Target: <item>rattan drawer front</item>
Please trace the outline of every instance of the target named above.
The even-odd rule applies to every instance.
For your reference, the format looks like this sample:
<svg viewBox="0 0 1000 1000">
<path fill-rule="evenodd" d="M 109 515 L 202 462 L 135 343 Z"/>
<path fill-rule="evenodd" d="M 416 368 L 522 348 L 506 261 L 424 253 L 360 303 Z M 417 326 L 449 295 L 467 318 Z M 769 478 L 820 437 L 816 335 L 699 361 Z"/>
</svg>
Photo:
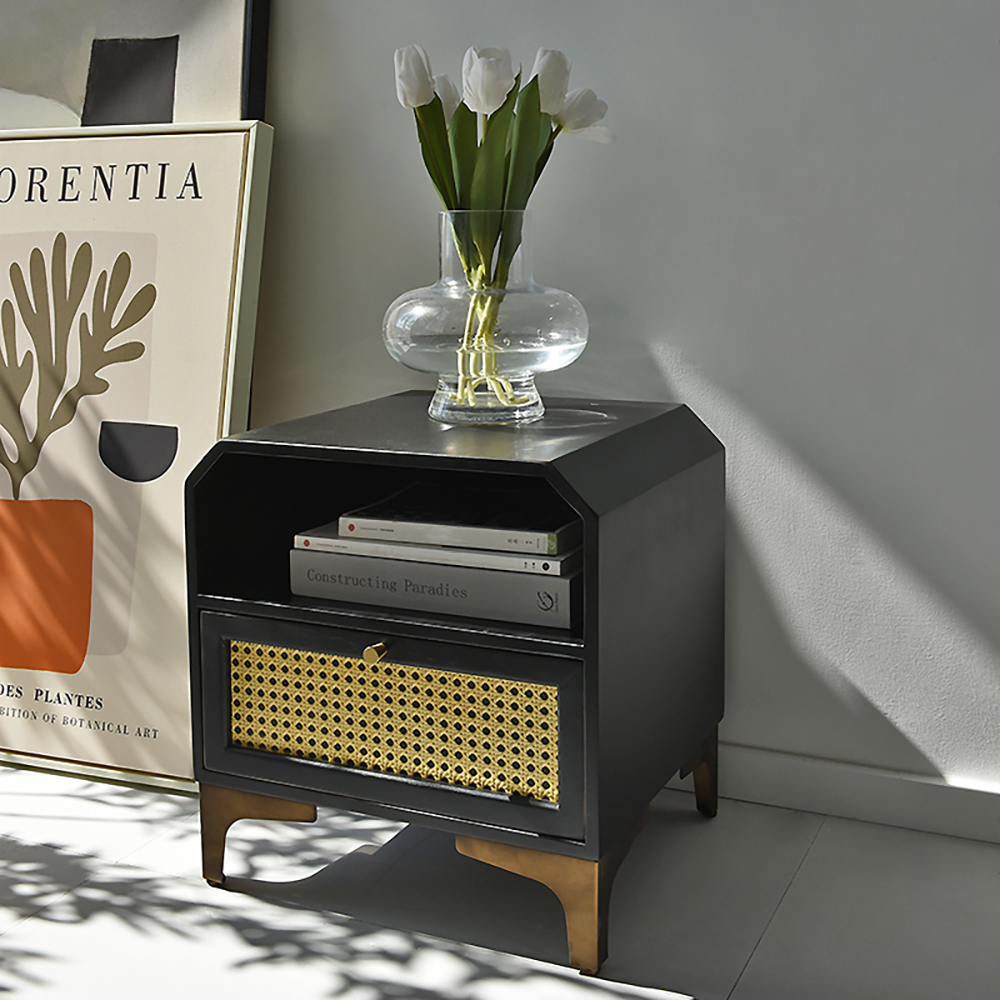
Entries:
<svg viewBox="0 0 1000 1000">
<path fill-rule="evenodd" d="M 520 795 L 555 804 L 559 802 L 559 688 L 552 685 L 386 662 L 367 664 L 360 658 L 229 639 L 231 743 L 235 746 L 359 769 L 394 774 L 497 793 Z"/>
</svg>

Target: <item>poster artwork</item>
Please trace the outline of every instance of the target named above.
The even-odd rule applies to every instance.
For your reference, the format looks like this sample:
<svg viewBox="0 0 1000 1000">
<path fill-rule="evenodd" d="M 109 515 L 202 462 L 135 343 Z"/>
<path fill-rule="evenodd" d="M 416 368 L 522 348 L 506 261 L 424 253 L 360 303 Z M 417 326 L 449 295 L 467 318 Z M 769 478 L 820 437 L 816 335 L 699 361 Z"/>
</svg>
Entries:
<svg viewBox="0 0 1000 1000">
<path fill-rule="evenodd" d="M 233 429 L 233 368 L 240 289 L 237 276 L 255 278 L 254 269 L 240 268 L 250 127 L 226 132 L 85 136 L 55 140 L 0 140 L 0 749 L 179 777 L 191 775 L 182 497 L 185 476 L 219 435 Z"/>
</svg>

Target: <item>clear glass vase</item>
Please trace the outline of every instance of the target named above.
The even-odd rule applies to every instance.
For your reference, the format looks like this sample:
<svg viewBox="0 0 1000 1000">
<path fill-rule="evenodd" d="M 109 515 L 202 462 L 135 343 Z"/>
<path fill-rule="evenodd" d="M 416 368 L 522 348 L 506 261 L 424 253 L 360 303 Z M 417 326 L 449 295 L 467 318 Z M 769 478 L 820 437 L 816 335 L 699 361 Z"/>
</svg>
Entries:
<svg viewBox="0 0 1000 1000">
<path fill-rule="evenodd" d="M 545 408 L 533 381 L 536 373 L 557 370 L 573 362 L 585 348 L 589 329 L 586 313 L 578 300 L 566 292 L 537 285 L 532 279 L 529 241 L 524 212 L 457 211 L 440 213 L 440 277 L 434 285 L 409 291 L 394 301 L 385 314 L 382 334 L 389 353 L 404 366 L 438 376 L 438 386 L 428 411 L 432 418 L 449 423 L 526 423 L 541 418 Z"/>
</svg>

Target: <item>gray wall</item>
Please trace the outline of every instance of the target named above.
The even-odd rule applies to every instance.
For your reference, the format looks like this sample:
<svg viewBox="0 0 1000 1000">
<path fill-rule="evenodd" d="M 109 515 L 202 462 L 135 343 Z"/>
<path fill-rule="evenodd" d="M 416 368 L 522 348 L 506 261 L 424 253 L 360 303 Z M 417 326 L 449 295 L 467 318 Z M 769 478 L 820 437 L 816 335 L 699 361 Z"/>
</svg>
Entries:
<svg viewBox="0 0 1000 1000">
<path fill-rule="evenodd" d="M 609 103 L 610 147 L 562 137 L 533 200 L 535 277 L 579 296 L 591 316 L 591 344 L 575 366 L 540 380 L 543 393 L 688 401 L 728 446 L 730 472 L 729 705 L 722 735 L 731 744 L 925 775 L 1000 790 L 1000 448 L 1000 330 L 1000 5 L 994 0 L 550 0 L 406 0 L 274 0 L 267 104 L 276 142 L 255 367 L 253 422 L 258 425 L 428 384 L 390 361 L 379 339 L 383 309 L 402 291 L 434 280 L 437 202 L 419 158 L 412 119 L 396 102 L 392 71 L 393 48 L 416 41 L 429 51 L 435 71 L 457 76 L 469 44 L 505 46 L 529 69 L 539 45 L 565 50 L 574 63 L 572 86 L 590 86 Z"/>
</svg>

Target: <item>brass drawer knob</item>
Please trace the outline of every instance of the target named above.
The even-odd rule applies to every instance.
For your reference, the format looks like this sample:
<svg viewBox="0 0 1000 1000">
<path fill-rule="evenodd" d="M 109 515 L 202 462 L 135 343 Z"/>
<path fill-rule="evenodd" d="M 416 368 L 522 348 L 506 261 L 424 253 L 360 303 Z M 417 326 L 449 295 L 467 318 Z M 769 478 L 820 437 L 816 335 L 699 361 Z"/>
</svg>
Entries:
<svg viewBox="0 0 1000 1000">
<path fill-rule="evenodd" d="M 384 656 L 387 651 L 387 645 L 383 642 L 379 642 L 365 648 L 362 655 L 364 662 L 369 665 L 375 664 Z"/>
</svg>

